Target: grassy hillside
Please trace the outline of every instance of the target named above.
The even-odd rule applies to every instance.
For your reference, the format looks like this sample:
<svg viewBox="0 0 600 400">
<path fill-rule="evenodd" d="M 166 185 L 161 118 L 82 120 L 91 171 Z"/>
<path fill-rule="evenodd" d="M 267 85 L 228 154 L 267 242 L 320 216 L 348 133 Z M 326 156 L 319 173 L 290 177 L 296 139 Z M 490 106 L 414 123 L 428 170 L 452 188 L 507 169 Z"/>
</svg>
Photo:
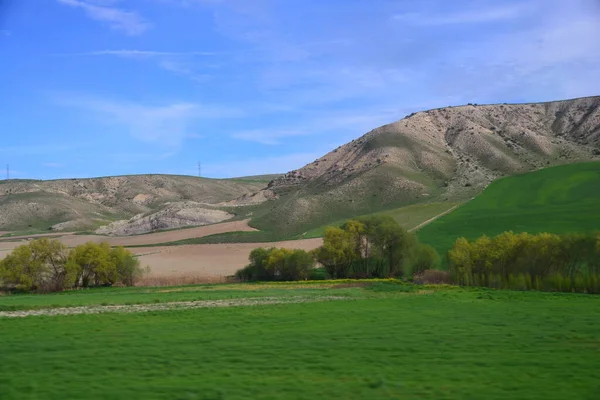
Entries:
<svg viewBox="0 0 600 400">
<path fill-rule="evenodd" d="M 0 317 L 0 355 L 0 386 L 4 400 L 85 398 L 90 399 L 315 399 L 546 399 L 596 399 L 600 377 L 600 297 L 586 295 L 415 287 L 403 284 L 381 282 L 368 284 L 327 284 L 226 285 L 171 288 L 102 289 L 53 295 L 0 297 L 0 310 L 46 306 L 48 315 L 19 318 Z M 102 304 L 150 303 L 146 312 L 51 316 L 57 306 Z M 157 310 L 176 300 L 216 300 L 210 307 L 191 309 Z M 256 304 L 260 299 L 280 302 Z M 229 297 L 230 306 L 218 306 Z M 328 296 L 343 297 L 334 302 Z"/>
<path fill-rule="evenodd" d="M 474 199 L 421 229 L 417 234 L 423 242 L 431 244 L 444 255 L 458 237 L 473 239 L 485 234 L 491 236 L 507 231 L 537 233 L 541 232 L 562 233 L 600 230 L 600 162 L 593 162 L 552 167 L 521 175 L 501 179 L 493 183 L 481 194 Z"/>
</svg>

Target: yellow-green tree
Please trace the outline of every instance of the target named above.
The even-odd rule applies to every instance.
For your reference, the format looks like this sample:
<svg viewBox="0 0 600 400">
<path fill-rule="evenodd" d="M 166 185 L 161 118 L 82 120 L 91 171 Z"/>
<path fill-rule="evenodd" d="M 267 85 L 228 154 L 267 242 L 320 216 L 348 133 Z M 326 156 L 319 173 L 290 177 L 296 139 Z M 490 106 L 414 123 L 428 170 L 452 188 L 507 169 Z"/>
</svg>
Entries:
<svg viewBox="0 0 600 400">
<path fill-rule="evenodd" d="M 7 286 L 12 286 L 18 289 L 28 291 L 32 290 L 49 291 L 55 291 L 62 290 L 73 285 L 76 279 L 77 271 L 67 264 L 68 250 L 66 246 L 57 240 L 42 238 L 18 247 L 0 263 L 0 280 Z"/>
<path fill-rule="evenodd" d="M 70 252 L 68 262 L 71 268 L 78 271 L 76 283 L 84 287 L 104 285 L 111 285 L 118 281 L 119 277 L 118 271 L 116 265 L 112 262 L 110 245 L 107 243 L 97 243 L 89 242 L 76 247 Z"/>
</svg>

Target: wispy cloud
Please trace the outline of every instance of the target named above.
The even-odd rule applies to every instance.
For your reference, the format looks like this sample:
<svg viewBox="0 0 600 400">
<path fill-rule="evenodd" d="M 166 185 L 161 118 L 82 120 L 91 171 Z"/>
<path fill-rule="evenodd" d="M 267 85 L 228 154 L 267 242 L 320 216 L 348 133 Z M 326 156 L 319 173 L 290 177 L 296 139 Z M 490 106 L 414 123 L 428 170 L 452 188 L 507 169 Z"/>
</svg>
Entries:
<svg viewBox="0 0 600 400">
<path fill-rule="evenodd" d="M 189 63 L 182 61 L 168 60 L 164 60 L 159 63 L 159 66 L 163 69 L 169 71 L 173 73 L 190 79 L 197 82 L 204 82 L 210 78 L 210 74 L 204 74 L 198 73 Z"/>
<path fill-rule="evenodd" d="M 56 0 L 60 3 L 69 6 L 82 9 L 90 18 L 107 24 L 110 28 L 121 31 L 128 35 L 139 35 L 151 28 L 152 24 L 147 21 L 135 12 L 111 6 L 111 2 L 94 2 L 74 0 Z"/>
<path fill-rule="evenodd" d="M 260 129 L 254 129 L 256 130 L 251 130 L 239 132 L 232 134 L 233 138 L 242 140 L 255 142 L 266 145 L 276 145 L 281 143 L 283 139 L 300 136 L 309 135 L 313 132 L 300 130 Z"/>
<path fill-rule="evenodd" d="M 103 50 L 80 53 L 76 53 L 75 55 L 105 56 L 114 56 L 126 58 L 141 58 L 162 57 L 185 56 L 211 56 L 217 54 L 213 52 L 194 51 L 182 52 L 156 51 L 148 50 L 121 49 L 119 50 Z"/>
<path fill-rule="evenodd" d="M 72 150 L 83 146 L 75 144 L 68 145 L 66 144 L 32 144 L 30 145 L 8 146 L 4 147 L 0 147 L 0 154 L 5 154 L 9 156 L 27 156 L 36 155 L 51 154 L 63 152 Z"/>
<path fill-rule="evenodd" d="M 161 144 L 175 148 L 180 146 L 187 136 L 198 134 L 191 129 L 195 122 L 205 119 L 233 118 L 242 115 L 239 110 L 227 107 L 209 106 L 186 102 L 176 102 L 164 105 L 150 105 L 118 100 L 112 100 L 87 96 L 73 95 L 61 95 L 54 98 L 55 104 L 77 108 L 99 114 L 109 123 L 124 127 L 134 138 L 144 142 Z"/>
<path fill-rule="evenodd" d="M 196 51 L 176 52 L 164 51 L 125 49 L 119 49 L 117 50 L 102 50 L 80 53 L 62 54 L 62 55 L 85 56 L 103 56 L 116 57 L 134 60 L 143 61 L 151 60 L 160 68 L 175 74 L 189 79 L 196 82 L 205 82 L 211 75 L 198 72 L 193 57 L 208 57 L 218 55 L 214 52 Z"/>
<path fill-rule="evenodd" d="M 207 163 L 202 165 L 203 173 L 208 176 L 222 178 L 229 177 L 281 173 L 300 168 L 305 165 L 317 159 L 323 155 L 323 151 L 317 152 L 294 153 L 282 156 L 265 157 L 257 158 L 243 158 L 233 161 L 218 163 Z M 186 172 L 191 175 L 196 173 L 190 170 Z"/>
<path fill-rule="evenodd" d="M 46 162 L 41 164 L 43 165 L 41 166 L 52 168 L 62 168 L 66 166 L 66 164 L 65 163 L 55 162 Z"/>
<path fill-rule="evenodd" d="M 487 23 L 511 20 L 524 17 L 531 8 L 525 1 L 525 4 L 514 5 L 493 7 L 484 7 L 467 9 L 455 12 L 446 13 L 442 14 L 434 12 L 428 12 L 418 13 L 412 12 L 393 15 L 392 19 L 401 22 L 416 25 L 430 26 L 439 25 L 476 24 Z"/>
<path fill-rule="evenodd" d="M 407 111 L 398 109 L 380 110 L 371 109 L 362 111 L 334 112 L 324 115 L 317 112 L 308 113 L 304 122 L 295 124 L 293 128 L 283 126 L 270 128 L 241 131 L 232 133 L 231 138 L 268 145 L 279 145 L 299 137 L 312 135 L 319 136 L 332 135 L 337 139 L 329 141 L 338 145 L 341 139 L 342 143 L 347 137 L 354 137 L 374 128 L 394 121 L 404 116 Z"/>
</svg>

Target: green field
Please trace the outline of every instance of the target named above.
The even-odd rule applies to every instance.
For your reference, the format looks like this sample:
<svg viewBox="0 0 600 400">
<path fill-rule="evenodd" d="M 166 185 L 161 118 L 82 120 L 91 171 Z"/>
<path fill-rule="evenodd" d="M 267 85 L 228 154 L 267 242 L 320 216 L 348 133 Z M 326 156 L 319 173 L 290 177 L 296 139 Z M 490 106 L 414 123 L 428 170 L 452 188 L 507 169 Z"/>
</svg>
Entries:
<svg viewBox="0 0 600 400">
<path fill-rule="evenodd" d="M 174 246 L 178 245 L 199 244 L 232 243 L 250 243 L 273 242 L 284 240 L 292 240 L 322 237 L 325 230 L 328 226 L 341 226 L 347 219 L 340 219 L 340 220 L 313 228 L 303 233 L 295 234 L 287 236 L 281 236 L 275 231 L 271 230 L 267 230 L 244 232 L 230 232 L 212 235 L 199 238 L 194 238 L 166 243 L 148 245 L 132 246 L 137 247 Z M 444 212 L 458 203 L 441 202 L 443 203 L 431 203 L 419 204 L 383 211 L 368 215 L 387 215 L 393 217 L 404 229 L 411 229 L 424 222 Z M 248 215 L 236 216 L 237 219 L 242 219 Z"/>
<path fill-rule="evenodd" d="M 558 233 L 581 232 L 600 230 L 600 162 L 565 165 L 544 169 L 521 175 L 504 178 L 494 182 L 481 194 L 474 199 L 419 230 L 418 235 L 421 241 L 432 245 L 443 255 L 452 247 L 455 240 L 460 237 L 474 239 L 484 235 L 493 236 L 506 231 L 537 233 L 543 232 Z"/>
<path fill-rule="evenodd" d="M 414 286 L 380 281 L 360 288 L 349 284 L 297 284 L 218 285 L 159 289 L 101 289 L 75 293 L 0 297 L 2 308 L 33 308 L 55 304 L 67 305 L 98 304 L 108 301 L 146 302 L 150 296 L 159 301 L 173 301 L 192 294 L 200 299 L 234 296 L 304 297 L 343 296 L 347 300 L 219 308 L 61 316 L 0 317 L 0 399 L 10 399 L 328 399 L 596 399 L 600 388 L 600 296 Z"/>
</svg>

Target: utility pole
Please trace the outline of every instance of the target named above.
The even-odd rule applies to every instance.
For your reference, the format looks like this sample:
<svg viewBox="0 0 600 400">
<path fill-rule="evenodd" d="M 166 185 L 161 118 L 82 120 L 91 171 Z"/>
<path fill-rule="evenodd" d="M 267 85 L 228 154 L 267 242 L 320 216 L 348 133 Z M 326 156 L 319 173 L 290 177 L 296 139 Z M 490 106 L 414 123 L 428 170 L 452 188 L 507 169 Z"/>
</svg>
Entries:
<svg viewBox="0 0 600 400">
<path fill-rule="evenodd" d="M 201 171 L 201 163 L 199 160 L 198 165 L 198 177 L 201 177 L 202 176 Z"/>
</svg>

